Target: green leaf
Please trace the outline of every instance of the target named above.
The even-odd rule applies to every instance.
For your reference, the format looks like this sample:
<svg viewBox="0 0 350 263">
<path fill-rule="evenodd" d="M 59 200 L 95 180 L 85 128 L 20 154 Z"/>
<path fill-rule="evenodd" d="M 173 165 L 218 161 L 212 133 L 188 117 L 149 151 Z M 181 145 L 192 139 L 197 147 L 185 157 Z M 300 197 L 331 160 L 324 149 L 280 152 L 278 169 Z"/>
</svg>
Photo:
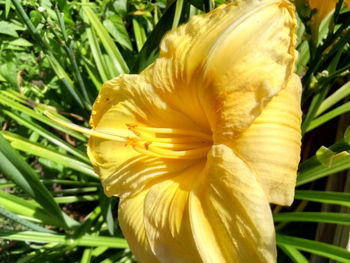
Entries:
<svg viewBox="0 0 350 263">
<path fill-rule="evenodd" d="M 350 145 L 350 127 L 349 125 L 345 131 L 344 136 L 344 141 L 348 144 Z"/>
<path fill-rule="evenodd" d="M 0 236 L 2 239 L 22 241 L 26 241 L 40 243 L 53 243 L 65 245 L 70 246 L 85 246 L 89 247 L 102 246 L 107 246 L 110 248 L 126 248 L 128 247 L 127 243 L 124 239 L 112 237 L 100 236 L 92 236 L 86 235 L 76 239 L 71 236 L 45 233 L 36 232 L 32 231 L 20 231 L 0 230 Z"/>
<path fill-rule="evenodd" d="M 153 62 L 157 55 L 159 47 L 160 42 L 163 36 L 167 31 L 171 29 L 172 25 L 172 21 L 174 16 L 176 3 L 174 2 L 170 6 L 154 28 L 152 32 L 148 37 L 137 57 L 137 59 L 132 69 L 131 73 L 139 73 L 150 64 Z"/>
<path fill-rule="evenodd" d="M 53 198 L 51 194 L 48 190 L 40 181 L 37 176 L 32 169 L 12 147 L 8 143 L 0 133 L 0 161 L 1 165 L 0 168 L 0 172 L 2 173 L 11 180 L 37 202 L 41 205 L 53 216 L 58 220 L 62 222 L 62 224 L 67 225 L 65 221 L 60 208 Z"/>
<path fill-rule="evenodd" d="M 68 196 L 56 197 L 54 198 L 57 203 L 59 204 L 70 203 L 83 202 L 87 202 L 94 201 L 98 200 L 98 195 L 87 195 L 79 196 L 76 195 L 72 196 Z"/>
<path fill-rule="evenodd" d="M 183 6 L 184 2 L 183 0 L 177 0 L 176 3 L 176 7 L 173 21 L 172 28 L 173 29 L 177 28 L 179 24 L 181 16 L 183 10 Z"/>
<path fill-rule="evenodd" d="M 0 103 L 20 112 L 24 113 L 35 119 L 63 132 L 68 134 L 82 141 L 86 141 L 87 139 L 85 136 L 70 129 L 63 127 L 55 122 L 51 120 L 42 114 L 39 113 L 30 108 L 8 98 L 10 94 L 9 92 L 3 91 L 0 90 Z"/>
<path fill-rule="evenodd" d="M 350 111 L 350 102 L 347 102 L 329 112 L 324 114 L 317 118 L 311 121 L 310 125 L 306 128 L 307 133 L 308 132 L 327 122 L 340 115 Z"/>
<path fill-rule="evenodd" d="M 17 31 L 15 31 L 19 28 L 14 24 L 10 23 L 6 21 L 0 21 L 0 34 L 3 34 L 8 35 L 14 37 L 18 37 Z"/>
<path fill-rule="evenodd" d="M 310 182 L 335 173 L 349 169 L 350 169 L 350 157 L 349 155 L 339 159 L 335 160 L 332 164 L 332 167 L 326 167 L 321 164 L 317 165 L 318 164 L 309 165 L 299 170 L 299 173 L 297 179 L 297 186 Z"/>
<path fill-rule="evenodd" d="M 341 205 L 350 207 L 350 193 L 336 192 L 319 191 L 303 190 L 296 190 L 295 195 L 295 199 L 312 201 L 333 204 Z"/>
<path fill-rule="evenodd" d="M 5 0 L 5 18 L 8 18 L 8 16 L 11 6 L 11 0 Z"/>
<path fill-rule="evenodd" d="M 105 28 L 102 24 L 98 19 L 98 18 L 89 6 L 83 6 L 83 10 L 90 24 L 94 29 L 99 37 L 104 47 L 108 54 L 111 58 L 116 71 L 115 77 L 116 76 L 123 73 L 128 73 L 129 71 L 128 67 L 117 47 L 114 43 L 112 39 Z"/>
<path fill-rule="evenodd" d="M 321 146 L 319 150 L 316 153 L 316 157 L 319 162 L 326 167 L 330 168 L 335 160 L 337 160 L 349 155 L 349 153 L 345 151 L 343 151 L 339 153 L 334 152 L 328 148 L 323 146 Z"/>
<path fill-rule="evenodd" d="M 33 46 L 33 44 L 27 40 L 23 38 L 18 38 L 14 40 L 9 42 L 10 45 L 25 47 L 29 47 Z"/>
<path fill-rule="evenodd" d="M 19 224 L 32 230 L 41 232 L 50 233 L 55 233 L 55 232 L 48 229 L 44 228 L 41 226 L 33 223 L 22 218 L 21 218 L 15 214 L 5 209 L 0 206 L 0 215 L 9 219 Z"/>
<path fill-rule="evenodd" d="M 16 88 L 18 87 L 17 74 L 17 67 L 15 63 L 11 62 L 8 62 L 1 65 L 0 66 L 0 74 L 4 79 L 10 83 L 12 87 Z"/>
<path fill-rule="evenodd" d="M 278 245 L 288 245 L 300 250 L 325 257 L 340 262 L 346 263 L 350 262 L 350 252 L 345 249 L 335 246 L 316 241 L 313 241 L 301 238 L 288 236 L 280 234 L 276 234 L 276 240 Z"/>
<path fill-rule="evenodd" d="M 61 139 L 54 135 L 37 124 L 33 121 L 29 121 L 25 119 L 19 115 L 15 113 L 4 110 L 3 113 L 4 113 L 11 118 L 19 123 L 32 130 L 36 132 L 43 137 L 47 139 L 51 142 L 65 150 L 84 161 L 84 162 L 89 163 L 89 159 L 87 158 L 86 154 L 78 150 L 67 143 Z"/>
<path fill-rule="evenodd" d="M 343 213 L 323 212 L 287 212 L 283 213 L 279 213 L 274 215 L 274 221 L 277 222 L 317 222 L 328 223 L 339 224 L 350 225 L 350 214 Z"/>
<path fill-rule="evenodd" d="M 7 139 L 11 141 L 11 146 L 19 150 L 38 156 L 45 158 L 73 169 L 77 171 L 81 172 L 95 179 L 99 178 L 98 177 L 90 165 L 87 164 L 74 159 L 73 158 L 49 149 L 44 147 L 40 145 L 29 141 L 25 139 L 18 135 L 8 132 L 4 131 L 0 133 Z"/>
<path fill-rule="evenodd" d="M 67 226 L 58 218 L 49 214 L 47 210 L 43 209 L 39 204 L 34 201 L 28 201 L 14 195 L 9 194 L 4 192 L 5 191 L 0 191 L 0 202 L 3 207 L 9 211 L 14 213 L 22 218 L 35 222 L 54 226 L 62 228 L 67 228 Z M 79 223 L 67 216 L 68 215 L 63 214 L 64 218 L 65 218 L 66 222 L 70 228 L 76 227 Z"/>
<path fill-rule="evenodd" d="M 291 246 L 283 244 L 278 244 L 278 246 L 288 257 L 292 259 L 293 262 L 298 263 L 309 263 L 309 262 L 302 253 L 301 253 L 295 248 Z"/>
<path fill-rule="evenodd" d="M 133 50 L 128 33 L 126 29 L 123 21 L 121 17 L 117 15 L 113 15 L 113 16 L 108 17 L 108 19 L 104 20 L 103 24 L 116 41 L 122 46 L 130 50 Z"/>
<path fill-rule="evenodd" d="M 113 214 L 112 209 L 115 202 L 115 199 L 111 198 L 109 198 L 102 192 L 101 192 L 99 197 L 100 205 L 104 219 L 107 224 L 109 234 L 112 236 L 115 234 L 115 222 L 116 224 Z"/>
<path fill-rule="evenodd" d="M 138 51 L 140 51 L 142 48 L 146 40 L 145 30 L 142 26 L 137 20 L 138 19 L 134 18 L 132 20 L 133 25 L 134 35 L 136 42 Z"/>
</svg>

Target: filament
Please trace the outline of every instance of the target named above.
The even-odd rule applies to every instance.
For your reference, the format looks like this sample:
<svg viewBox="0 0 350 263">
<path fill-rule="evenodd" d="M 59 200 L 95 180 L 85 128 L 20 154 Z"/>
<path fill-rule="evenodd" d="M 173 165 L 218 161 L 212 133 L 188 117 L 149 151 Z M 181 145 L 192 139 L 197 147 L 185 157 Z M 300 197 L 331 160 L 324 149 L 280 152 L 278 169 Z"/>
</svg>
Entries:
<svg viewBox="0 0 350 263">
<path fill-rule="evenodd" d="M 48 111 L 45 111 L 45 115 L 49 118 L 62 126 L 90 136 L 113 141 L 121 142 L 125 143 L 125 146 L 131 146 L 138 152 L 149 156 L 173 159 L 198 159 L 206 156 L 212 144 L 212 138 L 207 134 L 202 132 L 184 129 L 160 128 L 147 127 L 129 124 L 126 124 L 126 129 L 110 128 L 105 128 L 89 129 L 63 120 L 55 116 Z M 165 135 L 169 137 L 158 137 L 155 135 Z"/>
</svg>

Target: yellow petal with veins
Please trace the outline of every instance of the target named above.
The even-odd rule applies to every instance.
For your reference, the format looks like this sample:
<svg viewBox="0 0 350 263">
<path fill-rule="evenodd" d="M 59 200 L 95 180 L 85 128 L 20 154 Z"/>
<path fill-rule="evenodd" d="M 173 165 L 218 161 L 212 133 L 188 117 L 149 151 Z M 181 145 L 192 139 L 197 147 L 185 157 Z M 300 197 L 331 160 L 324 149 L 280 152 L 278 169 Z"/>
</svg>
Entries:
<svg viewBox="0 0 350 263">
<path fill-rule="evenodd" d="M 201 178 L 190 195 L 189 202 L 189 206 L 191 225 L 194 238 L 203 262 L 209 263 L 220 262 L 252 262 L 256 263 L 265 262 L 275 262 L 276 258 L 275 238 L 274 233 L 273 221 L 268 202 L 264 193 L 260 187 L 256 179 L 253 171 L 228 147 L 224 145 L 215 145 L 209 153 L 206 167 L 204 172 L 205 176 Z"/>
<path fill-rule="evenodd" d="M 283 90 L 269 102 L 262 113 L 245 132 L 230 144 L 231 146 L 255 173 L 257 180 L 265 192 L 270 202 L 281 205 L 291 205 L 294 197 L 294 191 L 296 179 L 296 172 L 300 158 L 301 131 L 300 133 L 301 117 L 300 101 L 301 93 L 301 84 L 298 77 L 294 76 L 289 83 L 287 88 Z"/>
<path fill-rule="evenodd" d="M 156 263 L 160 261 L 156 258 L 151 250 L 146 234 L 144 225 L 143 220 L 144 218 L 143 211 L 144 213 L 143 204 L 146 192 L 144 191 L 137 194 L 137 195 L 127 199 L 122 199 L 119 204 L 118 215 L 118 219 L 124 235 L 128 241 L 130 247 L 138 262 Z"/>
<path fill-rule="evenodd" d="M 168 105 L 178 106 L 183 104 L 187 106 L 180 108 L 182 112 L 197 122 L 202 129 L 207 129 L 208 123 L 214 134 L 214 139 L 221 142 L 231 139 L 246 129 L 255 118 L 261 113 L 265 104 L 285 86 L 291 76 L 296 56 L 294 48 L 296 41 L 295 37 L 296 23 L 292 5 L 288 1 L 272 0 L 263 1 L 255 0 L 249 0 L 230 5 L 224 5 L 205 15 L 192 18 L 187 24 L 167 34 L 161 44 L 160 58 L 143 73 Z"/>
</svg>

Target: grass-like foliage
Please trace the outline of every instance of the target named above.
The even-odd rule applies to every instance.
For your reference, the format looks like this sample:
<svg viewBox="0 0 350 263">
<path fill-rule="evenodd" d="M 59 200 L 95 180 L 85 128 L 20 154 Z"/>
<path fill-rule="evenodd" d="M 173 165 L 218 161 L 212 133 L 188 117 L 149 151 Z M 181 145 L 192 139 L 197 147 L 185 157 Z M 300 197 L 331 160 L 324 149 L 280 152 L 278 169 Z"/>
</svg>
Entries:
<svg viewBox="0 0 350 263">
<path fill-rule="evenodd" d="M 104 82 L 123 73 L 138 73 L 157 57 L 160 40 L 167 31 L 187 21 L 191 16 L 209 11 L 224 1 L 202 0 L 168 0 L 66 1 L 0 0 L 0 124 L 2 128 L 0 132 L 0 262 L 133 262 L 134 258 L 118 226 L 116 209 L 118 200 L 104 195 L 99 179 L 93 170 L 86 155 L 87 137 L 61 126 L 42 113 L 49 109 L 58 117 L 87 127 L 92 104 Z M 303 81 L 303 140 L 302 157 L 297 180 L 296 199 L 291 207 L 272 206 L 276 225 L 279 262 L 350 262 L 350 254 L 345 248 L 349 241 L 350 207 L 350 134 L 350 72 L 350 11 L 341 0 L 333 11 L 325 18 L 316 32 L 312 24 L 313 11 L 302 1 L 296 1 L 299 22 L 298 41 L 299 58 L 296 69 Z"/>
</svg>

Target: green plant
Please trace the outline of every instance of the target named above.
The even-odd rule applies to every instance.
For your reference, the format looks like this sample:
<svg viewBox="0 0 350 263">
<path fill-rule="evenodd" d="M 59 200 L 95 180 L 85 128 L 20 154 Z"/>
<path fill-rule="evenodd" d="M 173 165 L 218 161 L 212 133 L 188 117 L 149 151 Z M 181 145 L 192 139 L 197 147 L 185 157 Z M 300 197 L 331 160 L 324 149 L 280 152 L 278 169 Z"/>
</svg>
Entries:
<svg viewBox="0 0 350 263">
<path fill-rule="evenodd" d="M 103 82 L 124 73 L 138 73 L 156 58 L 160 40 L 167 31 L 186 21 L 193 15 L 206 12 L 223 2 L 210 0 L 172 1 L 121 0 L 117 1 L 36 1 L 0 0 L 0 123 L 2 127 L 0 134 L 0 236 L 0 260 L 26 262 L 58 260 L 73 262 L 130 262 L 134 260 L 118 226 L 115 209 L 118 199 L 105 197 L 97 176 L 91 166 L 85 152 L 87 137 L 63 127 L 45 116 L 44 112 L 49 109 L 56 112 L 56 117 L 86 126 L 93 102 Z M 349 10 L 342 6 L 340 0 L 334 13 L 325 21 L 319 33 L 320 42 L 315 43 L 310 36 L 310 10 L 302 4 L 297 5 L 300 25 L 298 49 L 300 58 L 296 69 L 303 82 L 303 150 L 297 183 L 296 200 L 291 208 L 273 207 L 277 233 L 277 244 L 280 249 L 279 262 L 320 262 L 312 254 L 340 262 L 350 262 L 350 253 L 344 249 L 342 227 L 349 225 L 350 181 L 346 176 L 350 167 L 350 130 L 349 126 L 350 64 L 350 27 Z M 319 238 L 325 225 L 334 227 L 325 240 Z"/>
</svg>

